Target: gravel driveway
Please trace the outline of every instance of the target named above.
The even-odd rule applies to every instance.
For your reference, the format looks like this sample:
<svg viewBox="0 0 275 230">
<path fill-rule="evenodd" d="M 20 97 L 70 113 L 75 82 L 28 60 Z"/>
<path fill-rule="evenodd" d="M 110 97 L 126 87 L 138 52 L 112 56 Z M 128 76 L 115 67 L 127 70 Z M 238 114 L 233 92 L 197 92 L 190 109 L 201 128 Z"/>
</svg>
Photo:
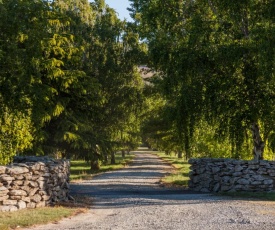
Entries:
<svg viewBox="0 0 275 230">
<path fill-rule="evenodd" d="M 216 196 L 209 194 L 200 194 L 181 189 L 163 188 L 159 182 L 160 178 L 166 175 L 172 168 L 154 155 L 149 152 L 135 152 L 136 157 L 133 163 L 127 168 L 120 170 L 106 173 L 96 176 L 91 180 L 84 181 L 81 183 L 72 185 L 72 194 L 84 195 L 94 197 L 94 201 L 90 211 L 72 218 L 65 219 L 56 224 L 50 224 L 28 229 L 37 230 L 97 230 L 101 229 L 124 230 L 170 230 L 174 229 L 191 230 L 224 230 L 231 229 L 254 230 L 275 229 L 275 203 L 245 200 L 239 200 Z"/>
</svg>

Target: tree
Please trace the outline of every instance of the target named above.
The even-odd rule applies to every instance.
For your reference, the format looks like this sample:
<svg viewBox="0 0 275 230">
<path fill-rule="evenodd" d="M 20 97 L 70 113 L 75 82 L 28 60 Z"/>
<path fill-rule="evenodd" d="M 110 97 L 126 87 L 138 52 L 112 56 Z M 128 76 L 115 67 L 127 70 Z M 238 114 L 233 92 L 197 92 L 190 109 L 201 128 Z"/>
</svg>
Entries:
<svg viewBox="0 0 275 230">
<path fill-rule="evenodd" d="M 32 147 L 33 133 L 33 127 L 31 123 L 30 117 L 26 116 L 27 115 L 22 113 L 23 112 L 11 110 L 2 104 L 1 106 L 0 129 L 0 165 L 5 164 L 12 162 L 12 158 L 16 155 L 20 154 L 25 151 Z"/>
<path fill-rule="evenodd" d="M 93 164 L 108 154 L 113 154 L 118 149 L 128 145 L 135 145 L 139 141 L 136 136 L 140 127 L 131 125 L 137 119 L 142 97 L 142 83 L 136 65 L 140 55 L 143 51 L 139 43 L 139 37 L 126 22 L 118 19 L 115 11 L 107 6 L 104 1 L 96 1 L 90 4 L 87 0 L 69 1 L 58 0 L 52 1 L 30 1 L 6 0 L 0 3 L 0 62 L 1 66 L 0 73 L 0 81 L 1 91 L 0 98 L 4 105 L 0 112 L 8 110 L 11 116 L 26 118 L 31 127 L 32 143 L 30 154 L 53 154 L 60 153 L 64 156 L 80 156 Z M 125 133 L 122 141 L 118 136 L 119 131 Z"/>
<path fill-rule="evenodd" d="M 96 117 L 97 133 L 101 135 L 99 147 L 107 152 L 102 155 L 110 154 L 114 164 L 114 155 L 115 151 L 121 148 L 121 132 L 127 132 L 132 118 L 137 117 L 142 91 L 141 92 L 142 83 L 136 65 L 139 54 L 143 51 L 138 42 L 138 35 L 129 30 L 125 21 L 120 21 L 117 17 L 115 11 L 103 4 L 103 1 L 96 1 L 93 4 L 94 11 L 97 12 L 97 18 L 94 30 L 97 42 L 91 47 L 93 55 L 93 62 L 91 66 L 94 75 L 101 85 L 100 94 L 102 97 L 100 106 L 95 110 L 99 112 Z"/>
<path fill-rule="evenodd" d="M 0 95 L 0 100 L 1 104 L 0 109 L 1 128 L 0 137 L 0 143 L 1 147 L 0 154 L 1 156 L 0 163 L 3 164 L 10 162 L 15 154 L 21 154 L 32 146 L 33 136 L 36 129 L 30 117 L 32 112 L 32 102 L 27 92 L 30 87 L 25 83 L 29 81 L 30 75 L 28 75 L 30 70 L 28 67 L 32 61 L 25 46 L 24 42 L 27 38 L 27 36 L 24 32 L 30 29 L 28 25 L 24 24 L 24 21 L 29 20 L 31 25 L 32 23 L 31 19 L 35 18 L 35 13 L 41 13 L 41 9 L 43 8 L 43 4 L 36 4 L 32 12 L 27 11 L 23 12 L 30 7 L 30 1 L 1 1 L 0 6 L 0 57 L 0 86 L 1 90 Z M 31 39 L 37 34 L 29 34 Z M 30 49 L 30 53 L 34 50 Z"/>
<path fill-rule="evenodd" d="M 274 129 L 273 103 L 274 97 L 274 79 L 273 75 L 274 61 L 274 52 L 271 46 L 274 41 L 271 35 L 274 31 L 274 19 L 271 15 L 274 9 L 273 4 L 269 5 L 264 1 L 243 1 L 238 3 L 223 1 L 150 1 L 132 0 L 132 15 L 138 26 L 141 35 L 148 44 L 150 65 L 160 73 L 160 80 L 163 87 L 162 91 L 170 104 L 174 104 L 177 112 L 175 118 L 177 128 L 185 143 L 186 152 L 190 150 L 190 145 L 196 126 L 200 125 L 200 120 L 207 120 L 209 124 L 218 124 L 216 131 L 217 135 L 226 135 L 230 138 L 235 158 L 240 158 L 239 153 L 246 139 L 248 129 L 252 130 L 253 150 L 256 159 L 261 158 L 265 144 Z M 260 128 L 263 132 L 263 136 L 260 135 Z"/>
</svg>

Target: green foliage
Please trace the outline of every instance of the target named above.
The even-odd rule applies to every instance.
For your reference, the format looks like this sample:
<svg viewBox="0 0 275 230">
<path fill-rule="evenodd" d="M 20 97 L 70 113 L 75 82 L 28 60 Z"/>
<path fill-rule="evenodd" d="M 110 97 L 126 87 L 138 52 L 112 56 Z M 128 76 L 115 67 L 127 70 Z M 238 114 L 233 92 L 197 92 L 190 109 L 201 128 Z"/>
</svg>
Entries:
<svg viewBox="0 0 275 230">
<path fill-rule="evenodd" d="M 0 134 L 13 143 L 12 134 L 23 130 L 20 134 L 26 143 L 16 137 L 17 148 L 5 146 L 11 151 L 8 156 L 5 148 L 5 163 L 15 154 L 42 154 L 68 156 L 80 156 L 88 161 L 104 157 L 119 149 L 128 149 L 135 148 L 140 141 L 139 134 L 140 119 L 139 114 L 142 102 L 142 81 L 138 73 L 137 64 L 144 52 L 144 48 L 139 43 L 139 37 L 125 21 L 119 20 L 114 10 L 106 5 L 104 1 L 96 1 L 90 4 L 88 0 L 50 1 L 37 1 L 5 0 L 0 3 L 0 96 L 4 106 L 1 110 L 1 114 L 5 114 L 5 108 L 9 108 L 9 117 L 3 116 L 4 131 Z M 15 119 L 16 131 L 12 131 L 8 119 Z M 28 152 L 24 152 L 30 145 L 31 141 L 32 147 Z M 23 120 L 26 127 L 22 126 Z"/>
<path fill-rule="evenodd" d="M 206 155 L 216 155 L 215 150 L 219 144 L 219 138 L 223 137 L 224 145 L 230 145 L 231 153 L 222 149 L 221 155 L 247 159 L 252 150 L 245 150 L 248 145 L 256 147 L 256 142 L 248 141 L 248 135 L 252 124 L 258 124 L 262 132 L 262 141 L 272 146 L 272 138 L 268 141 L 274 131 L 274 50 L 272 46 L 274 42 L 274 18 L 269 15 L 274 10 L 273 3 L 268 4 L 264 1 L 253 1 L 229 2 L 221 0 L 209 1 L 163 1 L 159 0 L 153 1 L 132 0 L 131 8 L 132 16 L 142 37 L 148 45 L 149 64 L 151 68 L 157 71 L 159 76 L 154 83 L 166 101 L 165 107 L 172 112 L 165 121 L 171 124 L 170 129 L 176 139 L 181 140 L 187 156 L 190 157 L 192 150 L 192 142 L 196 145 L 192 139 L 203 141 L 205 151 L 212 151 Z M 201 135 L 205 127 L 213 133 L 209 138 L 194 135 Z M 197 144 L 196 151 L 200 151 Z M 201 130 L 198 134 L 197 130 Z"/>
<path fill-rule="evenodd" d="M 275 144 L 274 107 L 275 103 L 274 58 L 274 5 L 263 0 L 236 2 L 219 0 L 177 1 L 169 0 L 165 1 L 157 0 L 151 1 L 131 0 L 131 12 L 134 23 L 119 20 L 115 11 L 106 4 L 104 0 L 97 0 L 91 3 L 86 0 L 33 1 L 3 0 L 0 4 L 0 97 L 2 105 L 0 109 L 2 122 L 0 141 L 11 144 L 1 145 L 2 162 L 7 163 L 14 154 L 45 154 L 80 157 L 91 162 L 97 163 L 118 151 L 128 151 L 137 147 L 141 142 L 141 137 L 153 147 L 169 151 L 185 152 L 185 157 L 198 156 L 219 156 L 250 159 L 251 149 L 256 146 L 256 139 L 249 134 L 252 123 L 260 127 L 262 135 L 257 138 L 266 144 L 265 157 L 271 159 Z M 138 66 L 146 63 L 150 69 L 155 72 L 155 76 L 145 84 L 140 77 Z"/>
<path fill-rule="evenodd" d="M 32 147 L 32 143 L 33 137 L 32 135 L 33 131 L 33 127 L 31 123 L 30 117 L 20 112 L 11 112 L 7 107 L 1 108 L 2 113 L 0 119 L 0 165 L 6 165 L 12 161 L 12 157 L 23 152 L 24 151 Z"/>
<path fill-rule="evenodd" d="M 194 130 L 194 134 L 192 140 L 192 157 L 199 157 L 222 158 L 239 158 L 248 160 L 252 160 L 251 150 L 253 145 L 249 137 L 246 135 L 245 144 L 238 151 L 238 156 L 232 147 L 232 144 L 230 139 L 227 135 L 223 136 L 219 136 L 216 132 L 217 128 L 214 124 L 210 125 L 205 121 L 201 121 L 198 127 Z"/>
</svg>

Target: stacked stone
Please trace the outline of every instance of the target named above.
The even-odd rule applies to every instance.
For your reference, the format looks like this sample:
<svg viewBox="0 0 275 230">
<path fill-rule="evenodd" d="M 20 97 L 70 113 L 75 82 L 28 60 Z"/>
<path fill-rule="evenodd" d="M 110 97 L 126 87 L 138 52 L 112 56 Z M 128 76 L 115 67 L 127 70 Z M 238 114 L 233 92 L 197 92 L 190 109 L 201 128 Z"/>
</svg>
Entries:
<svg viewBox="0 0 275 230">
<path fill-rule="evenodd" d="M 189 162 L 191 164 L 189 176 L 190 178 L 189 184 L 189 188 L 195 191 L 206 192 L 234 192 L 238 191 L 255 192 L 271 191 L 275 189 L 275 185 L 274 181 L 275 177 L 275 162 L 266 161 L 262 160 L 257 162 L 255 161 L 246 161 L 230 159 L 217 159 L 204 158 L 200 159 L 190 159 Z"/>
<path fill-rule="evenodd" d="M 15 211 L 21 209 L 42 207 L 60 201 L 64 201 L 68 200 L 69 184 L 69 171 L 70 165 L 68 160 L 55 160 L 44 157 L 32 157 L 28 158 L 16 158 L 13 164 L 6 166 L 0 166 L 0 211 Z"/>
</svg>

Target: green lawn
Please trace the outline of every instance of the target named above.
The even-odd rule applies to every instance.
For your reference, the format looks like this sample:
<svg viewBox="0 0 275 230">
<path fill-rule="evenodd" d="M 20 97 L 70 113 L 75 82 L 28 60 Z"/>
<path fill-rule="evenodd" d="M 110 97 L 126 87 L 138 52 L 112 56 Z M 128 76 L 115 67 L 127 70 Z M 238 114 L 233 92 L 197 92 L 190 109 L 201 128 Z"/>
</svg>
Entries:
<svg viewBox="0 0 275 230">
<path fill-rule="evenodd" d="M 77 180 L 86 179 L 95 174 L 108 171 L 115 170 L 123 168 L 133 160 L 134 155 L 130 153 L 131 154 L 126 154 L 125 158 L 122 158 L 121 154 L 116 154 L 116 164 L 113 165 L 109 163 L 106 165 L 101 165 L 100 169 L 95 171 L 91 171 L 90 168 L 90 164 L 86 162 L 83 160 L 72 160 L 71 163 L 70 174 L 70 178 L 72 181 Z"/>
<path fill-rule="evenodd" d="M 173 154 L 169 155 L 165 155 L 165 153 L 161 152 L 154 152 L 154 154 L 158 155 L 160 158 L 169 163 L 175 168 L 174 172 L 167 176 L 162 179 L 162 182 L 166 184 L 177 185 L 183 186 L 186 187 L 188 186 L 189 174 L 189 168 L 190 166 L 185 160 L 177 158 L 178 157 Z"/>
</svg>

